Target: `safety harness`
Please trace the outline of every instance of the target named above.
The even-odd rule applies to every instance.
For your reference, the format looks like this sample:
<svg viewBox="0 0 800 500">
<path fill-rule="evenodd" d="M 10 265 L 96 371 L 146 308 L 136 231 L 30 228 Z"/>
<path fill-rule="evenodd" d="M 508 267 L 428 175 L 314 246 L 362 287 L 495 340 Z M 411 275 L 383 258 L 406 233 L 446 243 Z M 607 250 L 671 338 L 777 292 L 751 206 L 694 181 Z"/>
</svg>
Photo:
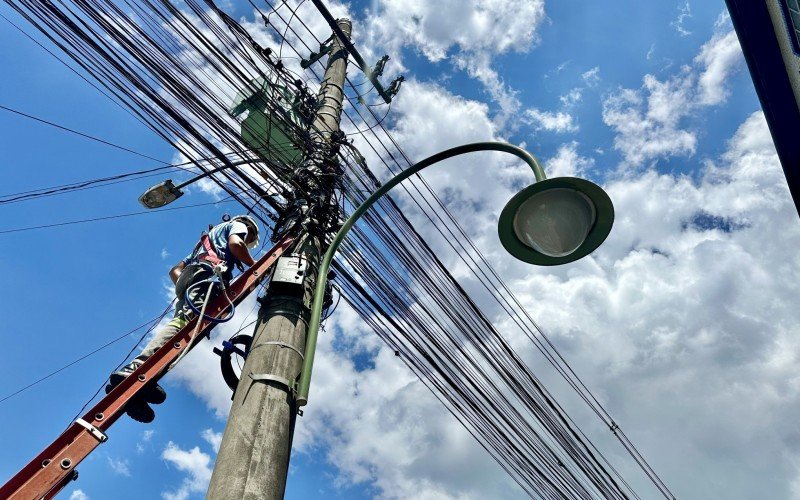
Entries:
<svg viewBox="0 0 800 500">
<path fill-rule="evenodd" d="M 207 262 L 213 267 L 225 261 L 220 258 L 210 238 L 210 233 L 207 231 L 202 234 L 198 247 L 202 246 L 204 252 L 199 254 L 196 258 L 199 260 Z"/>
</svg>

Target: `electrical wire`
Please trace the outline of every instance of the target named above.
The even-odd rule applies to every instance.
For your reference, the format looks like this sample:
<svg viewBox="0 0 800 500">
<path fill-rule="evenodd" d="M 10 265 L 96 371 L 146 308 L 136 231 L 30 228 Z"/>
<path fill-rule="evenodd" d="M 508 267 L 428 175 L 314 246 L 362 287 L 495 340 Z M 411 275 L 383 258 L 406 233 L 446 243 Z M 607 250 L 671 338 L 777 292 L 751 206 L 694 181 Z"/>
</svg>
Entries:
<svg viewBox="0 0 800 500">
<path fill-rule="evenodd" d="M 13 397 L 35 386 L 87 358 L 113 345 L 154 322 L 158 321 L 160 317 L 156 317 L 151 319 L 131 330 L 108 342 L 81 356 L 57 369 L 18 389 L 0 399 L 0 404 Z"/>
<path fill-rule="evenodd" d="M 34 226 L 30 226 L 10 229 L 0 230 L 0 235 L 23 232 L 42 229 L 46 229 L 71 225 L 101 221 L 111 220 L 149 214 L 155 214 L 168 211 L 174 211 L 213 205 L 224 203 L 230 203 L 232 200 L 223 200 L 175 207 L 141 211 L 105 216 L 55 223 Z"/>
<path fill-rule="evenodd" d="M 148 328 L 140 337 L 118 364 L 112 370 L 112 372 L 117 371 L 127 360 L 135 350 L 136 350 L 146 337 L 163 319 L 166 315 L 173 307 L 175 303 L 175 299 L 173 299 L 164 309 L 156 319 L 152 320 Z M 69 421 L 67 425 L 67 429 L 79 417 L 81 416 L 86 409 L 95 399 L 105 387 L 109 377 L 106 377 L 95 392 Z"/>
<path fill-rule="evenodd" d="M 639 497 L 605 456 L 590 441 L 451 273 L 390 195 L 365 216 L 342 247 L 337 265 L 340 295 L 421 380 L 527 494 L 544 498 Z M 114 97 L 187 158 L 224 158 L 222 149 L 241 151 L 251 147 L 241 136 L 269 137 L 275 127 L 289 133 L 292 150 L 311 157 L 325 145 L 313 138 L 321 134 L 310 124 L 298 123 L 289 113 L 279 88 L 288 89 L 301 103 L 309 94 L 306 87 L 234 20 L 210 1 L 186 0 L 184 12 L 165 0 L 149 0 L 143 3 L 124 1 L 125 9 L 109 0 L 65 0 L 57 4 L 22 0 L 6 1 Z M 402 186 L 439 234 L 457 236 L 453 248 L 479 283 L 499 301 L 501 310 L 521 329 L 577 394 L 608 424 L 607 413 L 550 342 L 501 281 L 435 193 L 420 177 Z M 277 197 L 291 191 L 296 196 L 316 196 L 295 180 L 299 166 L 287 151 L 266 143 L 258 152 L 265 162 L 253 169 L 229 168 L 212 177 L 215 182 L 268 226 L 283 209 Z M 352 100 L 365 97 L 350 81 L 347 96 L 357 119 L 345 108 L 343 116 L 354 126 L 364 147 L 371 148 L 385 172 L 392 173 L 412 163 L 385 127 L 385 119 L 365 103 L 366 117 Z M 378 175 L 349 148 L 341 148 L 338 158 L 346 171 L 334 200 L 349 212 L 379 185 Z M 295 9 L 288 20 L 268 0 L 269 16 L 251 2 L 280 43 L 300 57 L 312 50 L 306 40 L 320 42 Z M 237 95 L 260 97 L 259 109 L 271 111 L 265 129 L 243 116 L 232 117 L 228 110 Z M 620 441 L 664 496 L 669 490 L 620 431 Z M 287 39 L 289 32 L 303 47 L 294 47 Z M 311 35 L 300 36 L 298 24 Z M 320 80 L 313 66 L 307 73 Z"/>
<path fill-rule="evenodd" d="M 31 119 L 36 121 L 62 130 L 103 144 L 132 154 L 164 164 L 169 166 L 169 163 L 131 149 L 105 140 L 76 130 L 29 114 L 0 104 L 0 109 Z"/>
</svg>

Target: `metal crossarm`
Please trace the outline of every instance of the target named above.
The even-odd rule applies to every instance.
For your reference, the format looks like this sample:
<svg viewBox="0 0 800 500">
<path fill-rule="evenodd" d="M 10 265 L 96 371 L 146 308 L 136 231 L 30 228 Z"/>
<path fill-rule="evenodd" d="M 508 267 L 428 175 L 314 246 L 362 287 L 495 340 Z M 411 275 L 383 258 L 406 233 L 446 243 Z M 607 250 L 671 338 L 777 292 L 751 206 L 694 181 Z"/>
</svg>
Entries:
<svg viewBox="0 0 800 500">
<path fill-rule="evenodd" d="M 56 440 L 42 451 L 0 489 L 0 498 L 20 500 L 51 498 L 71 481 L 77 478 L 76 466 L 100 444 L 106 441 L 107 430 L 124 412 L 125 405 L 150 381 L 157 378 L 190 346 L 209 332 L 214 326 L 213 322 L 203 319 L 198 326 L 199 317 L 195 317 L 128 377 L 103 398 L 81 418 L 72 423 Z M 265 278 L 269 270 L 294 241 L 293 236 L 284 236 L 273 248 L 240 276 L 229 286 L 228 295 L 234 304 L 238 304 L 253 291 Z M 208 303 L 207 316 L 218 317 L 225 312 L 230 303 L 223 297 L 219 296 Z"/>
</svg>

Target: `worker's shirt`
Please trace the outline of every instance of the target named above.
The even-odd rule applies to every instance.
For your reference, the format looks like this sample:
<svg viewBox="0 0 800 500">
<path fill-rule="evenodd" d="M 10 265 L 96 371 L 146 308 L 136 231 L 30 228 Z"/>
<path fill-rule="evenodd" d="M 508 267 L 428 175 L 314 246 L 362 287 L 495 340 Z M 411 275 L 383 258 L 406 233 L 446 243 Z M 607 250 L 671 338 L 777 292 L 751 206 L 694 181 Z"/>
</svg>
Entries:
<svg viewBox="0 0 800 500">
<path fill-rule="evenodd" d="M 216 226 L 209 231 L 209 238 L 218 256 L 227 263 L 230 269 L 236 264 L 237 260 L 232 254 L 228 247 L 228 241 L 231 235 L 239 235 L 244 241 L 248 232 L 247 226 L 243 223 L 239 221 L 224 222 Z M 182 260 L 186 266 L 197 261 L 197 257 L 205 251 L 200 244 L 186 257 Z"/>
</svg>

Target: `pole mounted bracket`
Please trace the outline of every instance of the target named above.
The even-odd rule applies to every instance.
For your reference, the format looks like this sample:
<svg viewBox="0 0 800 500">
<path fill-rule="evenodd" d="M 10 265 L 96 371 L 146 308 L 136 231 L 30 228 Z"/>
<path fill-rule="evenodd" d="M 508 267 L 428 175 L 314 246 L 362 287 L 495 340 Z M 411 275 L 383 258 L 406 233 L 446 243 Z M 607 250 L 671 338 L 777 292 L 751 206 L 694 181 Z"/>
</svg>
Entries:
<svg viewBox="0 0 800 500">
<path fill-rule="evenodd" d="M 336 20 L 321 0 L 311 0 L 333 31 L 334 35 L 338 38 L 344 48 L 353 58 L 363 72 L 375 87 L 375 89 L 387 104 L 390 103 L 394 94 L 386 90 L 379 81 L 378 77 L 370 67 L 347 36 L 338 25 Z M 378 63 L 375 68 L 382 72 L 385 64 L 384 58 L 389 59 L 384 56 Z M 394 91 L 395 95 L 399 88 L 399 84 Z"/>
<path fill-rule="evenodd" d="M 306 59 L 302 59 L 300 63 L 301 68 L 306 69 L 316 62 L 320 60 L 323 56 L 329 54 L 332 49 L 332 43 L 326 42 L 321 44 L 318 52 L 311 52 L 310 56 Z"/>
</svg>

